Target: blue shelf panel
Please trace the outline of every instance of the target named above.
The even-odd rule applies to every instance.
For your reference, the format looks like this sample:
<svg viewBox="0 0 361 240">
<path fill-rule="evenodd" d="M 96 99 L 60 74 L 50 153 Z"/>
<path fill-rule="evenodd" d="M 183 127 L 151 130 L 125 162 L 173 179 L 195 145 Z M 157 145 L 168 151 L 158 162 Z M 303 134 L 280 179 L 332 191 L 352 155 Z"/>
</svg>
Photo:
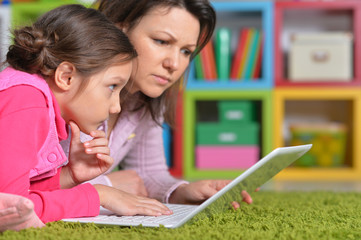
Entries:
<svg viewBox="0 0 361 240">
<path fill-rule="evenodd" d="M 243 12 L 260 12 L 262 17 L 261 21 L 262 23 L 262 29 L 264 36 L 262 67 L 262 76 L 260 79 L 248 80 L 219 80 L 212 82 L 208 82 L 205 80 L 199 80 L 195 79 L 195 75 L 194 64 L 192 63 L 190 67 L 189 78 L 187 82 L 187 89 L 193 89 L 197 90 L 206 89 L 225 89 L 223 90 L 232 89 L 270 89 L 274 87 L 273 74 L 273 63 L 272 59 L 273 53 L 273 2 L 269 1 L 258 1 L 253 2 L 211 2 L 217 13 L 222 12 L 236 12 L 234 13 Z"/>
<path fill-rule="evenodd" d="M 165 154 L 167 166 L 170 167 L 172 166 L 172 134 L 171 129 L 168 124 L 164 123 L 163 122 L 162 128 L 163 126 L 163 141 Z"/>
</svg>

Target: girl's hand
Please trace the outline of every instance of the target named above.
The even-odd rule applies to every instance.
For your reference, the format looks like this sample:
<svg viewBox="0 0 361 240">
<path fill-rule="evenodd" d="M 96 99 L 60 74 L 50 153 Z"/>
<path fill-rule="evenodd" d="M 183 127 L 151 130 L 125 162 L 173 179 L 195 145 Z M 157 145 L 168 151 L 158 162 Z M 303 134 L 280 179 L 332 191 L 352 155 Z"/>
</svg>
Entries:
<svg viewBox="0 0 361 240">
<path fill-rule="evenodd" d="M 61 184 L 62 188 L 70 188 L 83 182 L 88 181 L 102 174 L 112 166 L 113 159 L 110 155 L 110 150 L 108 146 L 108 141 L 104 131 L 96 130 L 91 132 L 90 135 L 93 139 L 84 143 L 80 142 L 80 129 L 74 122 L 70 122 L 71 132 L 72 134 L 70 147 L 69 152 L 69 163 L 62 168 L 61 175 Z"/>
<path fill-rule="evenodd" d="M 43 222 L 39 218 L 34 211 L 34 205 L 32 201 L 24 197 L 12 194 L 0 193 L 0 232 L 7 230 L 13 230 L 18 231 L 22 229 L 33 227 L 38 228 L 45 226 Z"/>
<path fill-rule="evenodd" d="M 180 185 L 172 194 L 169 199 L 169 202 L 173 203 L 194 204 L 200 204 L 212 196 L 232 181 L 230 180 L 202 180 L 186 184 Z M 246 191 L 242 191 L 241 195 L 243 200 L 242 201 L 248 204 L 252 204 L 252 199 Z M 236 209 L 240 207 L 240 204 L 237 202 L 231 202 L 232 206 Z"/>
<path fill-rule="evenodd" d="M 127 216 L 138 215 L 136 214 L 142 215 L 153 216 L 168 215 L 173 214 L 171 210 L 157 200 L 138 196 L 131 194 L 115 188 L 99 184 L 94 185 L 99 194 L 101 206 L 119 215 Z"/>
<path fill-rule="evenodd" d="M 137 173 L 136 171 L 132 170 L 122 170 L 118 171 L 115 171 L 108 174 L 107 175 L 107 176 L 110 180 L 113 186 L 114 187 L 123 191 L 139 196 L 143 197 L 147 197 L 148 195 L 146 188 L 142 179 Z"/>
</svg>

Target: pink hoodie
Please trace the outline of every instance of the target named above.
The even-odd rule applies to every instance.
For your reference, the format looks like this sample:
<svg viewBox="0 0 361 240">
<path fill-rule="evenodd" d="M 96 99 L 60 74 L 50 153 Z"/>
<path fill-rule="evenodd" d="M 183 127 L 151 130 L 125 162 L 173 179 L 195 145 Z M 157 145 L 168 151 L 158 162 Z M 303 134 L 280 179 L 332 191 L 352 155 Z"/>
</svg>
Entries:
<svg viewBox="0 0 361 240">
<path fill-rule="evenodd" d="M 0 132 L 3 132 L 0 136 L 0 192 L 16 194 L 27 197 L 35 203 L 35 210 L 40 219 L 45 222 L 58 220 L 68 217 L 93 216 L 99 214 L 99 196 L 94 187 L 89 184 L 80 185 L 71 189 L 60 189 L 60 167 L 67 159 L 58 141 L 67 138 L 65 121 L 61 117 L 59 109 L 49 87 L 41 76 L 18 71 L 11 68 L 7 68 L 0 73 Z"/>
</svg>

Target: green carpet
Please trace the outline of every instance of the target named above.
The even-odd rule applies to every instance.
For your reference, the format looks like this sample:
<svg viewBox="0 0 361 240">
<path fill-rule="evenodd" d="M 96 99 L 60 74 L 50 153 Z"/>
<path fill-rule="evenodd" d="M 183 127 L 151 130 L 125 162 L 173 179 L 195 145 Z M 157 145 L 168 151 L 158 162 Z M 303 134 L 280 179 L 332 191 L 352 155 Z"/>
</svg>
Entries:
<svg viewBox="0 0 361 240">
<path fill-rule="evenodd" d="M 176 229 L 133 227 L 100 227 L 93 224 L 87 224 L 56 222 L 47 224 L 46 228 L 38 229 L 27 229 L 19 232 L 9 231 L 0 234 L 0 239 L 10 240 L 15 239 L 87 239 L 99 239 L 103 240 L 114 239 L 168 239 L 223 239 L 245 239 L 249 240 L 256 239 L 275 239 L 280 240 L 285 239 L 289 240 L 298 239 L 361 239 L 361 193 L 308 192 L 265 192 L 261 191 L 253 194 L 254 203 L 250 205 L 243 204 L 240 210 L 235 211 L 231 210 L 223 214 L 217 215 L 191 225 L 186 225 Z"/>
</svg>

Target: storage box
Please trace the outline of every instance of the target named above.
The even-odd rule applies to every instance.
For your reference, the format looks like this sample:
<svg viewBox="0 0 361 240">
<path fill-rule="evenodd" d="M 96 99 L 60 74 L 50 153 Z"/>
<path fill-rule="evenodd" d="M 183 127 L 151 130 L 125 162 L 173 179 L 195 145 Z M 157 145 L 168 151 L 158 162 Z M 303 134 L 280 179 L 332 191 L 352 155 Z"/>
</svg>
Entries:
<svg viewBox="0 0 361 240">
<path fill-rule="evenodd" d="M 220 121 L 224 123 L 234 123 L 251 122 L 255 120 L 255 112 L 254 105 L 255 104 L 250 101 L 218 101 L 218 106 Z"/>
<path fill-rule="evenodd" d="M 350 81 L 353 77 L 353 67 L 352 34 L 344 32 L 327 32 L 323 33 L 298 33 L 292 35 L 289 54 L 289 79 L 294 82 L 321 81 L 335 81 L 345 82 Z"/>
<path fill-rule="evenodd" d="M 234 124 L 212 123 L 198 123 L 196 126 L 196 144 L 201 145 L 259 145 L 259 124 L 255 122 L 245 124 Z"/>
<path fill-rule="evenodd" d="M 259 147 L 255 145 L 250 146 L 196 146 L 195 153 L 196 163 L 196 167 L 200 169 L 233 169 L 231 170 L 240 169 L 246 169 L 250 167 L 258 161 L 259 157 Z"/>
<path fill-rule="evenodd" d="M 291 145 L 295 145 L 312 143 L 314 145 L 309 152 L 295 162 L 295 166 L 314 167 L 314 166 L 325 167 L 338 167 L 344 165 L 345 159 L 346 135 L 346 125 L 339 123 L 327 123 L 323 124 L 311 124 L 313 125 L 299 124 L 290 126 L 292 136 Z"/>
</svg>

